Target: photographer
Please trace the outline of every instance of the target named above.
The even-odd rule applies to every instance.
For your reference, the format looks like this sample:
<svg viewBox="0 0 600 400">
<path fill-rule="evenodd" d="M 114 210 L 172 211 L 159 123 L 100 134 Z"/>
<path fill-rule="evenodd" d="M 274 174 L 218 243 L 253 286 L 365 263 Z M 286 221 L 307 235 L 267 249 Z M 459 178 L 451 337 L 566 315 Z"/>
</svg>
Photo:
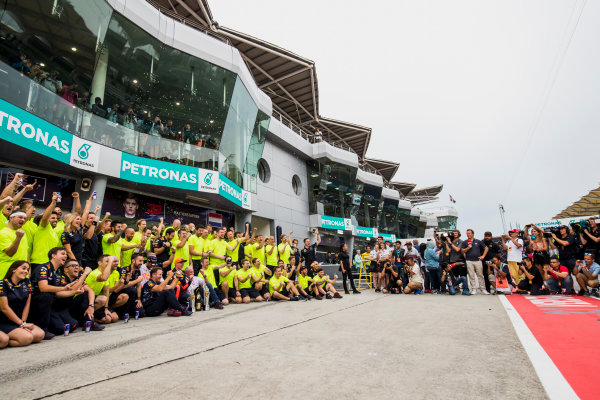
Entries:
<svg viewBox="0 0 600 400">
<path fill-rule="evenodd" d="M 591 252 L 597 255 L 600 248 L 600 233 L 594 217 L 588 219 L 588 226 L 581 230 L 580 235 L 580 240 L 584 247 L 584 252 L 589 253 Z"/>
<path fill-rule="evenodd" d="M 559 236 L 552 232 L 552 239 L 558 247 L 560 263 L 566 267 L 571 274 L 575 266 L 577 251 L 576 238 L 569 234 L 567 227 L 563 225 L 558 228 L 558 232 Z"/>
<path fill-rule="evenodd" d="M 404 291 L 405 294 L 409 294 L 414 292 L 416 294 L 421 294 L 423 288 L 424 280 L 419 266 L 415 263 L 415 259 L 413 257 L 409 257 L 406 261 L 406 265 L 404 267 L 405 272 L 409 278 L 409 282 L 405 288 Z"/>
<path fill-rule="evenodd" d="M 523 263 L 520 267 L 521 272 L 525 275 L 524 279 L 520 281 L 517 287 L 520 293 L 526 293 L 528 292 L 532 295 L 539 295 L 543 294 L 541 290 L 543 285 L 542 266 L 534 266 L 532 259 L 528 257 L 523 258 Z"/>
<path fill-rule="evenodd" d="M 522 239 L 518 237 L 519 233 L 518 229 L 511 229 L 508 234 L 508 238 L 504 233 L 502 236 L 502 246 L 507 252 L 506 258 L 510 273 L 516 284 L 520 283 L 521 277 L 519 271 L 519 264 L 522 263 L 523 255 L 524 243 Z"/>
<path fill-rule="evenodd" d="M 507 264 L 501 262 L 500 256 L 494 255 L 489 263 L 490 271 L 489 278 L 490 284 L 494 292 L 506 295 L 511 295 L 512 293 L 510 286 L 512 279 L 509 268 Z"/>
<path fill-rule="evenodd" d="M 384 293 L 401 293 L 403 286 L 403 282 L 401 278 L 400 279 L 400 274 L 398 268 L 389 261 L 385 263 L 384 268 L 382 274 L 386 274 L 388 285 L 381 291 Z"/>
<path fill-rule="evenodd" d="M 551 294 L 561 294 L 563 288 L 567 289 L 567 293 L 571 293 L 573 290 L 572 286 L 573 282 L 568 268 L 560 263 L 559 259 L 555 256 L 550 258 L 550 267 L 546 266 L 544 269 L 544 283 L 546 287 L 554 293 Z"/>
<path fill-rule="evenodd" d="M 501 254 L 500 246 L 492 240 L 492 233 L 487 230 L 484 234 L 483 244 L 488 250 L 482 262 L 484 271 L 483 272 L 486 290 L 489 292 L 491 287 L 489 279 L 489 275 L 493 275 L 492 271 L 488 271 L 488 266 L 492 261 L 493 257 Z"/>
<path fill-rule="evenodd" d="M 579 260 L 576 263 L 576 268 L 574 268 L 574 273 L 581 288 L 578 295 L 589 296 L 593 294 L 598 298 L 598 291 L 599 283 L 598 276 L 600 273 L 600 266 L 594 260 L 594 255 L 591 253 L 585 253 L 583 262 Z M 593 292 L 587 292 L 587 287 L 593 288 Z"/>
<path fill-rule="evenodd" d="M 456 275 L 454 271 L 458 266 L 457 264 L 442 264 L 443 271 L 442 273 L 441 282 L 447 284 L 449 295 L 455 295 L 459 289 L 459 285 L 462 284 L 462 295 L 470 296 L 471 295 L 469 291 L 466 276 L 460 275 Z"/>
</svg>

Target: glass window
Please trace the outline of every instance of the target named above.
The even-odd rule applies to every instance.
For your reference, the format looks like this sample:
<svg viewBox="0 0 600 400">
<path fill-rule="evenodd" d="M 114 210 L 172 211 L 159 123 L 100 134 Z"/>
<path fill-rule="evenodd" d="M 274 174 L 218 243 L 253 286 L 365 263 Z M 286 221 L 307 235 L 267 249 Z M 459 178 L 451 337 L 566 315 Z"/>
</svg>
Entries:
<svg viewBox="0 0 600 400">
<path fill-rule="evenodd" d="M 311 160 L 307 162 L 308 178 L 309 202 L 310 213 L 345 218 L 350 218 L 353 204 L 353 195 L 356 189 L 356 175 L 357 169 L 346 165 L 335 163 L 324 159 L 322 160 Z"/>
<path fill-rule="evenodd" d="M 152 158 L 220 171 L 246 190 L 256 191 L 257 162 L 261 157 L 270 117 L 260 111 L 235 73 L 164 44 L 113 10 L 105 1 L 71 0 L 41 0 L 37 1 L 5 0 L 0 19 L 0 64 L 9 70 L 5 79 L 0 79 L 0 97 L 72 133 L 123 151 Z"/>
<path fill-rule="evenodd" d="M 270 179 L 270 168 L 268 164 L 265 160 L 261 158 L 258 162 L 258 176 L 262 183 L 268 183 Z"/>
<path fill-rule="evenodd" d="M 359 226 L 368 227 L 377 227 L 379 207 L 382 188 L 366 184 L 361 184 L 362 188 L 362 192 L 359 192 L 361 196 L 360 204 L 356 209 L 355 217 Z"/>
<path fill-rule="evenodd" d="M 293 175 L 292 180 L 292 185 L 293 191 L 296 195 L 300 196 L 302 193 L 302 185 L 300 177 L 297 175 Z"/>
<path fill-rule="evenodd" d="M 398 200 L 389 199 L 385 198 L 387 199 L 382 199 L 381 205 L 379 213 L 380 220 L 379 221 L 379 231 L 382 232 L 392 234 L 396 234 L 397 226 L 397 216 Z"/>
</svg>

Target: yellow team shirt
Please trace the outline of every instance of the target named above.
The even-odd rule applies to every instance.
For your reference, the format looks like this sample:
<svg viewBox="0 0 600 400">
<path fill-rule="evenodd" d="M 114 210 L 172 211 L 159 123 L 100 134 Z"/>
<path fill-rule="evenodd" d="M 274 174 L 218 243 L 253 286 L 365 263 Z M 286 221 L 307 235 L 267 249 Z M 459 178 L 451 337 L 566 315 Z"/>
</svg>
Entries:
<svg viewBox="0 0 600 400">
<path fill-rule="evenodd" d="M 54 229 L 57 236 L 57 239 L 58 247 L 62 247 L 61 236 L 64 231 L 65 224 L 63 220 L 59 220 L 57 223 L 56 227 Z"/>
<path fill-rule="evenodd" d="M 124 239 L 120 238 L 113 243 L 108 243 L 109 239 L 115 236 L 114 232 L 103 235 L 102 242 L 102 246 L 103 254 L 111 255 L 116 257 L 120 259 L 123 240 Z"/>
<path fill-rule="evenodd" d="M 272 266 L 276 266 L 278 262 L 278 253 L 277 248 L 273 245 L 268 244 L 264 246 L 266 247 L 265 248 L 266 264 Z M 272 250 L 271 254 L 267 253 Z"/>
<path fill-rule="evenodd" d="M 96 296 L 100 295 L 104 287 L 104 286 L 108 284 L 108 281 L 98 282 L 97 279 L 101 274 L 101 271 L 97 268 L 96 268 L 86 277 L 85 282 L 94 292 Z M 107 268 L 109 268 L 108 265 Z"/>
<path fill-rule="evenodd" d="M 215 289 L 217 286 L 215 280 L 214 273 L 214 269 L 210 264 L 203 273 L 206 275 L 206 279 Z M 202 272 L 201 270 L 198 274 L 199 277 L 204 278 L 201 273 Z"/>
<path fill-rule="evenodd" d="M 28 254 L 31 254 L 32 250 L 33 242 L 33 238 L 38 227 L 39 226 L 32 221 L 34 220 L 29 220 L 23 225 L 22 230 L 24 231 L 27 238 L 28 244 Z"/>
<path fill-rule="evenodd" d="M 129 266 L 131 265 L 131 261 L 133 254 L 136 249 L 137 248 L 133 248 L 125 251 L 122 251 L 122 266 Z M 135 234 L 134 237 L 131 241 L 127 241 L 126 239 L 121 239 L 122 241 L 121 245 L 128 245 L 139 244 L 142 242 L 140 241 L 135 242 Z"/>
<path fill-rule="evenodd" d="M 113 270 L 106 281 L 109 288 L 113 288 L 119 280 L 121 276 L 120 277 L 120 273 L 116 270 Z"/>
<path fill-rule="evenodd" d="M 228 247 L 232 247 L 235 246 L 234 250 L 229 250 L 229 248 L 227 248 L 226 253 L 227 256 L 231 258 L 233 262 L 238 262 L 239 260 L 239 243 L 237 239 L 234 239 L 228 242 L 227 243 Z"/>
<path fill-rule="evenodd" d="M 201 253 L 205 252 L 204 251 L 204 238 L 201 237 L 194 234 L 189 237 L 188 241 L 188 245 L 190 246 L 194 245 L 194 251 Z M 199 260 L 203 257 L 201 256 L 191 255 L 192 260 Z"/>
<path fill-rule="evenodd" d="M 313 278 L 313 281 L 317 281 L 315 282 L 322 287 L 324 287 L 327 282 L 327 276 L 320 277 L 317 275 L 316 274 Z"/>
<path fill-rule="evenodd" d="M 258 244 L 256 243 L 255 243 L 250 246 L 251 253 L 252 255 L 252 259 L 257 258 L 260 260 L 261 264 L 265 264 L 266 262 L 265 250 L 265 246 L 264 246 L 259 249 L 257 249 Z M 252 264 L 252 260 L 250 260 L 251 262 Z"/>
<path fill-rule="evenodd" d="M 224 283 L 222 282 L 227 282 L 229 286 L 229 288 L 234 288 L 234 277 L 236 276 L 236 272 L 235 267 L 224 277 L 222 276 L 220 272 L 224 270 L 229 267 L 224 267 L 220 269 L 219 273 L 220 280 L 220 284 Z"/>
<path fill-rule="evenodd" d="M 189 239 L 183 247 L 177 249 L 177 245 L 181 242 L 178 238 L 172 245 L 175 250 L 174 260 L 175 259 L 181 257 L 185 260 L 186 260 L 182 269 L 185 270 L 190 264 L 189 241 Z M 172 266 L 171 264 L 171 269 L 175 269 L 175 264 L 173 260 Z"/>
<path fill-rule="evenodd" d="M 38 226 L 38 227 L 33 237 L 33 242 L 31 256 L 31 263 L 36 264 L 42 264 L 49 261 L 48 253 L 52 248 L 56 247 L 56 243 L 58 239 L 55 232 L 50 223 L 47 223 L 46 227 Z"/>
<path fill-rule="evenodd" d="M 283 261 L 285 265 L 289 265 L 290 263 L 289 259 L 290 259 L 291 252 L 291 248 L 288 243 L 281 243 L 277 246 L 277 250 L 279 254 L 279 258 Z"/>
<path fill-rule="evenodd" d="M 222 256 L 226 256 L 227 246 L 227 241 L 220 239 L 221 240 L 215 239 L 210 242 L 209 249 L 214 255 Z M 209 261 L 211 265 L 219 265 L 224 263 L 224 260 L 211 256 Z"/>
<path fill-rule="evenodd" d="M 301 274 L 297 274 L 298 283 L 299 283 L 301 288 L 306 290 L 309 286 L 310 283 L 308 275 L 306 276 L 302 276 Z"/>
<path fill-rule="evenodd" d="M 244 289 L 251 288 L 253 283 L 250 269 L 244 270 L 243 268 L 238 270 L 237 269 L 236 275 L 238 279 L 238 289 Z M 248 276 L 250 276 L 249 279 L 244 282 L 241 282 L 241 279 L 245 279 Z"/>
<path fill-rule="evenodd" d="M 28 247 L 27 236 L 23 235 L 16 252 L 12 257 L 8 256 L 4 251 L 7 247 L 10 247 L 16 238 L 16 231 L 7 226 L 0 230 L 0 279 L 4 279 L 7 271 L 10 266 L 14 261 L 23 260 L 28 261 Z"/>
<path fill-rule="evenodd" d="M 271 295 L 273 295 L 275 286 L 277 286 L 281 283 L 286 281 L 283 280 L 283 276 L 277 278 L 274 276 L 269 279 L 269 291 Z M 283 289 L 285 285 L 283 285 L 279 288 L 278 292 L 281 292 Z"/>
</svg>

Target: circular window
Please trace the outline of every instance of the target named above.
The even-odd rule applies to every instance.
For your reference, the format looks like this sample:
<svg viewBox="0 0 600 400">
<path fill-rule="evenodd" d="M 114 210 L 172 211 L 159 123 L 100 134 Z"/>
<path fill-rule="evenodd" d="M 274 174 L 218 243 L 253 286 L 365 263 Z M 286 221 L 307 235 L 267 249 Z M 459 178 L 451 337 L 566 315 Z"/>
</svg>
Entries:
<svg viewBox="0 0 600 400">
<path fill-rule="evenodd" d="M 257 166 L 258 168 L 258 176 L 260 180 L 264 183 L 268 183 L 270 179 L 271 173 L 270 168 L 267 162 L 263 158 L 259 159 Z"/>
<path fill-rule="evenodd" d="M 299 196 L 302 192 L 302 184 L 299 176 L 298 175 L 294 175 L 292 178 L 292 187 L 295 194 Z"/>
</svg>

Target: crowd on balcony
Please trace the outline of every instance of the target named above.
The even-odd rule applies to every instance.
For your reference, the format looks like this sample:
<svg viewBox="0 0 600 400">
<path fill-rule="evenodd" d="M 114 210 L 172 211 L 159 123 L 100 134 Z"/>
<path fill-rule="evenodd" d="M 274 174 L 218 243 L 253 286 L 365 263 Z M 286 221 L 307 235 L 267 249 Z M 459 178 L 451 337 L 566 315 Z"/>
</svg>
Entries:
<svg viewBox="0 0 600 400">
<path fill-rule="evenodd" d="M 133 131 L 145 133 L 142 154 L 152 158 L 163 158 L 163 148 L 159 153 L 159 146 L 166 147 L 160 138 L 215 150 L 219 148 L 219 138 L 203 133 L 200 127 L 193 128 L 191 123 L 184 123 L 180 126 L 174 123 L 174 118 L 157 111 L 149 111 L 135 104 L 104 104 L 101 97 L 94 96 L 90 91 L 80 87 L 77 83 L 66 84 L 59 78 L 59 72 L 55 70 L 45 71 L 43 63 L 32 61 L 27 55 L 23 54 L 9 61 L 12 67 L 46 90 L 31 90 L 27 108 L 37 115 L 71 132 L 81 123 L 81 135 L 86 138 L 119 149 L 127 148 L 125 135 L 117 136 L 106 133 L 106 129 L 98 129 L 98 124 L 92 122 L 91 115 L 108 121 L 115 125 L 123 127 Z M 79 114 L 75 110 L 82 110 L 81 120 Z"/>
</svg>

